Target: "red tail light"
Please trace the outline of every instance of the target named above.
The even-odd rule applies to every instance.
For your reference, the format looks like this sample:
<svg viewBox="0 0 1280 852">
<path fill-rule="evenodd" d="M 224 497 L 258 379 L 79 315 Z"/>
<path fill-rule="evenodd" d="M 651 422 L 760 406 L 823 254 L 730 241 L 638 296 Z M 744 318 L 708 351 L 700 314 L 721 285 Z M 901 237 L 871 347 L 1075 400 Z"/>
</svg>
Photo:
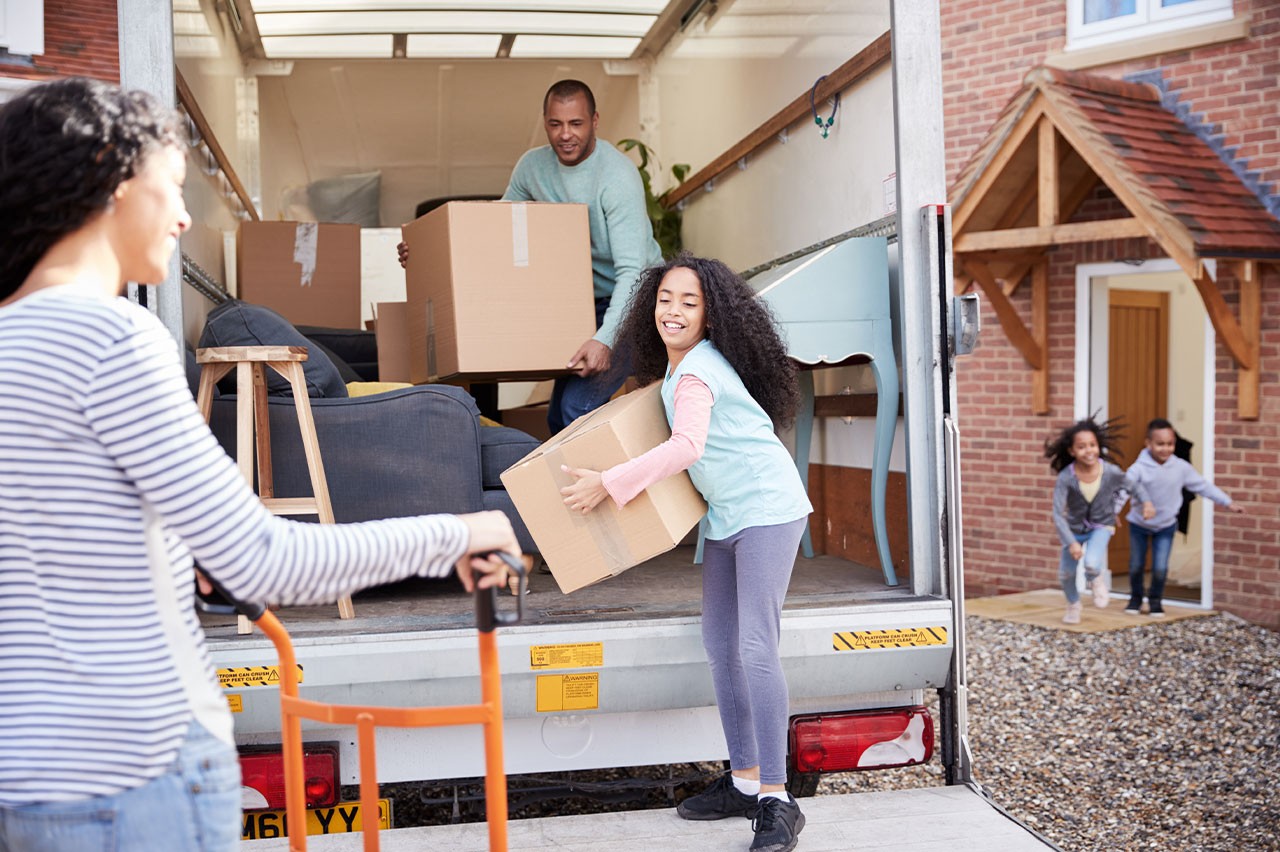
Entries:
<svg viewBox="0 0 1280 852">
<path fill-rule="evenodd" d="M 285 807 L 285 783 L 282 753 L 278 749 L 271 751 L 251 747 L 240 751 L 240 760 L 243 786 L 258 792 L 258 797 L 246 791 L 244 809 L 264 808 L 281 809 Z M 339 787 L 338 747 L 336 743 L 313 743 L 304 747 L 304 787 L 307 807 L 325 807 L 337 804 Z"/>
<path fill-rule="evenodd" d="M 796 772 L 807 773 L 874 769 L 921 764 L 932 757 L 934 734 L 932 718 L 924 706 L 793 717 L 791 725 L 790 746 Z"/>
</svg>

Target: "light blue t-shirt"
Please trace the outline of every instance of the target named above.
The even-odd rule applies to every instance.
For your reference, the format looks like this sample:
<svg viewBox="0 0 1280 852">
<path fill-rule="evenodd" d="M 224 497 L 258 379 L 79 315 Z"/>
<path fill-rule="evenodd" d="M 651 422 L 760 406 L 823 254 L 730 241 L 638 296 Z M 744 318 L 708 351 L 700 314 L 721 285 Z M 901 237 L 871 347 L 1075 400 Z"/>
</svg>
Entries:
<svg viewBox="0 0 1280 852">
<path fill-rule="evenodd" d="M 586 159 L 574 166 L 563 166 L 550 146 L 532 149 L 523 155 L 513 171 L 502 200 L 586 204 L 588 211 L 595 298 L 611 298 L 601 326 L 594 338 L 612 349 L 628 302 L 640 272 L 646 267 L 662 262 L 661 251 L 654 237 L 647 213 L 643 185 L 635 163 L 608 142 L 597 138 L 594 150 Z"/>
<path fill-rule="evenodd" d="M 749 393 L 734 369 L 710 341 L 704 339 L 685 355 L 676 369 L 663 380 L 662 396 L 669 425 L 674 420 L 674 391 L 681 377 L 691 373 L 706 384 L 714 397 L 704 453 L 688 470 L 693 483 L 708 504 L 708 539 L 722 540 L 746 528 L 787 523 L 808 516 L 813 510 L 790 454 L 776 436 L 771 419 Z"/>
</svg>

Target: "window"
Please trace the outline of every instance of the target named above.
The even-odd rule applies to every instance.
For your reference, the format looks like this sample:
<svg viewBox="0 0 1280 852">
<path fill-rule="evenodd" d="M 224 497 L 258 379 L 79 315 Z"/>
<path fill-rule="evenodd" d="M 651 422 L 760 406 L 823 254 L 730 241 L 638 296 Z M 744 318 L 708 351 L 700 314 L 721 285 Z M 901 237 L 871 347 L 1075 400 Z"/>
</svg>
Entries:
<svg viewBox="0 0 1280 852">
<path fill-rule="evenodd" d="M 0 0 L 0 47 L 4 48 L 11 54 L 23 56 L 39 55 L 44 53 L 43 10 L 43 0 Z"/>
<path fill-rule="evenodd" d="M 1067 0 L 1068 14 L 1068 49 L 1075 49 L 1129 40 L 1232 19 L 1232 0 Z"/>
</svg>

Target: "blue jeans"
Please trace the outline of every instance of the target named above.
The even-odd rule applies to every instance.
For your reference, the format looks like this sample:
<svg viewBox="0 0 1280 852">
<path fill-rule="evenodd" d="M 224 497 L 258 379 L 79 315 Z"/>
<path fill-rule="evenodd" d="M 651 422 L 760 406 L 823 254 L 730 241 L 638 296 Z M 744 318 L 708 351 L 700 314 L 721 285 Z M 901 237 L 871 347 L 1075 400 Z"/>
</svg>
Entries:
<svg viewBox="0 0 1280 852">
<path fill-rule="evenodd" d="M 616 346 L 612 350 L 610 367 L 605 372 L 586 377 L 571 375 L 556 379 L 548 407 L 548 424 L 552 435 L 558 433 L 580 416 L 602 406 L 624 383 L 630 371 L 630 358 Z M 599 329 L 610 302 L 609 297 L 595 300 L 596 325 Z"/>
<path fill-rule="evenodd" d="M 1150 612 L 1161 612 L 1163 592 L 1167 576 L 1169 556 L 1177 526 L 1176 522 L 1161 530 L 1151 530 L 1130 522 L 1128 526 L 1130 538 L 1129 575 L 1131 587 L 1131 595 L 1128 608 L 1139 609 L 1144 596 L 1144 572 L 1147 550 L 1150 542 L 1152 555 L 1152 580 L 1148 596 Z"/>
<path fill-rule="evenodd" d="M 1107 548 L 1114 531 L 1105 527 L 1099 527 L 1082 534 L 1074 533 L 1076 541 L 1084 546 L 1084 566 L 1086 583 L 1090 583 L 1099 575 L 1107 553 Z M 1060 582 L 1068 603 L 1074 604 L 1080 600 L 1076 581 L 1078 560 L 1071 557 L 1068 546 L 1064 546 L 1062 550 L 1059 573 Z"/>
<path fill-rule="evenodd" d="M 174 763 L 165 774 L 139 787 L 109 796 L 0 809 L 0 852 L 233 852 L 240 847 L 241 775 L 236 751 L 193 722 Z"/>
</svg>

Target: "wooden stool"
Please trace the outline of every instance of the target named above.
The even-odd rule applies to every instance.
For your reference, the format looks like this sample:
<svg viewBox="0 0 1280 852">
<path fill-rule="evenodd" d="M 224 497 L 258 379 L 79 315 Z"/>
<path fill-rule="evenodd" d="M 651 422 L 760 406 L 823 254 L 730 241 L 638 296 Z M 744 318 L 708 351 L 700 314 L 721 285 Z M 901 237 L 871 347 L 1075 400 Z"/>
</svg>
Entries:
<svg viewBox="0 0 1280 852">
<path fill-rule="evenodd" d="M 266 507 L 276 515 L 316 514 L 321 523 L 335 523 L 301 362 L 308 359 L 307 348 L 298 346 L 246 346 L 198 349 L 195 360 L 202 366 L 197 403 L 207 423 L 210 419 L 214 386 L 232 370 L 236 369 L 237 389 L 236 455 L 239 469 L 251 488 L 254 484 L 253 463 L 256 449 L 258 493 Z M 267 391 L 264 367 L 269 367 L 290 382 L 314 495 L 309 498 L 275 498 L 274 493 Z M 349 619 L 355 616 L 350 596 L 343 596 L 338 602 L 340 619 Z M 237 633 L 246 634 L 252 632 L 252 622 L 241 614 L 238 618 Z"/>
</svg>

